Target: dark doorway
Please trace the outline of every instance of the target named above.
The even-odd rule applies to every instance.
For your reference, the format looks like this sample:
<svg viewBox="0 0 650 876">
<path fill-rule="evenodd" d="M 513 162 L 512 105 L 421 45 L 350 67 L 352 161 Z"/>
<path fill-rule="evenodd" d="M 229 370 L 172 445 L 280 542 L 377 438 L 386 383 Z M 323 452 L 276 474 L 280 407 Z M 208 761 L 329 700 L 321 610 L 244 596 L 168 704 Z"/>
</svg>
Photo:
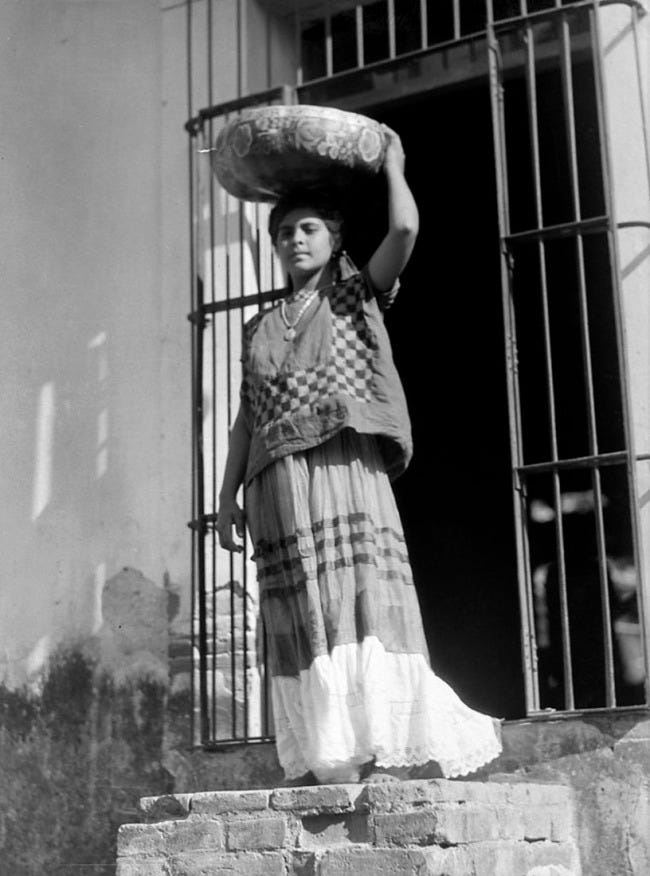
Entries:
<svg viewBox="0 0 650 876">
<path fill-rule="evenodd" d="M 497 220 L 490 105 L 487 84 L 424 98 L 374 115 L 400 133 L 407 156 L 407 175 L 421 210 L 421 232 L 413 258 L 403 275 L 401 293 L 386 319 L 412 416 L 415 453 L 410 469 L 395 484 L 430 646 L 433 668 L 473 707 L 502 717 L 520 717 L 524 714 L 520 627 L 514 537 Z"/>
</svg>

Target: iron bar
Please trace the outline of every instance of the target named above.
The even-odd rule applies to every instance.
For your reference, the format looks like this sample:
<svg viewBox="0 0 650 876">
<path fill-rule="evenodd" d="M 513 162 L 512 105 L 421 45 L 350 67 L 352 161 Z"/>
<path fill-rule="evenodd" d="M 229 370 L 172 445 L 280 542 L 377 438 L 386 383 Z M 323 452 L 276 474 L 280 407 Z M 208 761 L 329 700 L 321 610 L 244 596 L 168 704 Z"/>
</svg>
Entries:
<svg viewBox="0 0 650 876">
<path fill-rule="evenodd" d="M 216 320 L 211 320 L 209 324 L 211 361 L 210 362 L 212 386 L 210 433 L 211 431 L 211 482 L 210 497 L 212 512 L 216 517 L 216 467 L 214 463 L 217 455 L 217 438 L 214 391 L 217 378 L 216 351 Z M 209 595 L 206 587 L 203 598 L 211 600 L 211 651 L 212 661 L 211 684 L 211 731 L 214 736 L 217 720 L 217 699 L 216 676 L 214 664 L 216 659 L 218 635 L 217 624 L 217 600 L 215 587 L 211 586 Z M 215 303 L 215 218 L 214 214 L 215 190 L 213 174 L 208 173 L 209 227 L 209 301 Z M 208 0 L 206 7 L 207 65 L 207 91 L 209 104 L 213 105 L 213 0 Z M 211 582 L 216 580 L 216 533 L 214 528 L 209 532 L 211 551 Z M 209 148 L 214 141 L 213 130 L 213 119 L 209 119 L 207 129 L 207 145 L 205 138 L 205 129 L 200 130 L 204 148 Z M 202 330 L 199 323 L 198 330 Z"/>
<path fill-rule="evenodd" d="M 419 1 L 421 36 L 421 49 L 426 50 L 428 43 L 428 17 L 427 0 L 419 0 Z"/>
<path fill-rule="evenodd" d="M 363 5 L 357 5 L 355 9 L 355 26 L 356 42 L 357 64 L 357 68 L 364 68 L 364 58 L 365 52 L 363 22 Z"/>
<path fill-rule="evenodd" d="M 605 691 L 607 705 L 615 706 L 616 698 L 614 678 L 614 655 L 603 512 L 603 502 L 600 472 L 595 466 L 591 471 L 595 510 L 598 569 L 601 597 L 604 649 Z M 575 116 L 569 25 L 566 15 L 562 15 L 559 20 L 561 50 L 560 55 L 563 102 L 567 139 L 567 149 L 569 160 L 571 200 L 574 220 L 578 222 L 581 220 Z M 598 443 L 589 323 L 589 312 L 582 236 L 578 233 L 575 238 L 576 259 L 578 268 L 578 282 L 583 363 L 587 398 L 590 455 L 598 455 Z"/>
<path fill-rule="evenodd" d="M 204 586 L 206 578 L 205 557 L 206 528 L 199 526 L 197 536 L 199 552 L 197 560 L 200 591 L 198 604 L 199 612 L 200 674 L 200 686 L 202 706 L 202 738 L 207 738 L 210 730 L 207 709 L 208 696 L 207 685 L 207 623 Z M 204 491 L 205 473 L 203 438 L 203 395 L 200 379 L 195 381 L 194 414 L 197 484 L 197 507 L 203 511 L 205 507 L 205 495 Z M 196 336 L 196 374 L 203 375 L 204 351 L 203 331 L 201 326 L 192 326 Z M 202 279 L 197 269 L 196 289 L 197 293 L 197 307 L 201 306 L 204 292 Z"/>
<path fill-rule="evenodd" d="M 294 49 L 296 60 L 296 86 L 302 85 L 304 78 L 303 63 L 302 38 L 303 22 L 296 3 L 296 10 L 294 13 Z"/>
<path fill-rule="evenodd" d="M 517 346 L 512 284 L 512 264 L 505 240 L 510 231 L 504 104 L 504 94 L 500 68 L 500 47 L 495 33 L 492 0 L 486 0 L 487 20 L 489 85 L 495 164 L 496 203 L 500 240 L 500 272 L 502 305 L 504 317 L 504 342 L 511 460 L 513 469 L 513 511 L 515 526 L 517 574 L 522 623 L 521 630 L 521 642 L 526 706 L 529 711 L 539 706 L 539 688 L 537 676 L 537 654 L 535 629 L 532 614 L 532 585 L 530 571 L 525 495 L 518 478 L 517 467 L 522 461 L 522 444 L 521 413 L 517 375 Z"/>
<path fill-rule="evenodd" d="M 291 86 L 279 86 L 265 91 L 235 99 L 199 110 L 197 114 L 186 122 L 184 128 L 192 135 L 196 135 L 207 120 L 223 116 L 227 116 L 231 113 L 259 106 L 262 103 L 272 103 L 276 101 L 289 104 L 291 100 L 286 99 L 292 92 Z"/>
<path fill-rule="evenodd" d="M 526 475 L 556 472 L 577 469 L 584 469 L 621 464 L 626 464 L 630 456 L 628 451 L 623 450 L 608 453 L 582 456 L 530 464 L 518 466 L 517 471 L 522 475 Z"/>
<path fill-rule="evenodd" d="M 386 0 L 387 4 L 387 18 L 388 40 L 388 54 L 390 59 L 394 59 L 396 56 L 396 25 L 394 0 Z"/>
<path fill-rule="evenodd" d="M 610 226 L 609 216 L 604 215 L 576 221 L 571 221 L 509 234 L 506 238 L 507 242 L 515 244 L 562 238 L 568 238 L 580 234 L 586 234 L 607 231 Z"/>
<path fill-rule="evenodd" d="M 458 42 L 461 38 L 461 17 L 460 0 L 452 0 L 453 4 L 453 41 Z M 494 27 L 495 21 L 492 17 L 492 27 Z"/>
<path fill-rule="evenodd" d="M 248 49 L 248 22 L 247 18 L 248 0 L 236 0 L 237 20 L 237 96 L 240 100 L 248 91 L 248 72 L 247 65 L 249 56 Z"/>
<path fill-rule="evenodd" d="M 243 307 L 252 305 L 256 303 L 260 304 L 274 302 L 281 299 L 283 293 L 281 289 L 272 289 L 264 292 L 254 293 L 242 296 L 233 297 L 206 304 L 199 310 L 193 312 L 189 317 L 198 321 L 205 318 L 205 315 L 235 310 L 239 310 Z"/>
<path fill-rule="evenodd" d="M 240 633 L 243 638 L 242 655 L 243 704 L 242 721 L 242 735 L 245 739 L 248 733 L 247 714 L 247 668 L 245 643 L 246 639 L 246 615 L 247 605 L 244 578 L 246 564 L 245 559 L 245 553 L 238 555 L 238 563 L 241 573 L 241 599 L 242 603 L 241 620 L 242 628 Z M 246 280 L 245 249 L 245 244 L 248 227 L 248 219 L 246 215 L 246 206 L 244 202 L 238 201 L 238 217 L 239 221 L 238 236 L 240 297 L 243 297 L 244 288 Z M 231 642 L 233 671 L 236 678 L 237 654 L 237 632 L 235 624 L 235 634 Z M 239 316 L 239 326 L 240 338 L 242 337 L 243 321 L 243 309 Z M 233 394 L 237 411 L 239 404 L 239 392 Z M 234 699 L 233 704 L 235 714 L 237 702 L 236 690 L 233 686 Z M 229 356 L 229 378 L 232 379 L 232 358 Z M 236 376 L 237 383 L 241 384 L 241 376 L 238 372 Z M 234 579 L 231 583 L 231 589 L 235 587 Z"/>
<path fill-rule="evenodd" d="M 190 641 L 191 647 L 190 708 L 190 737 L 193 743 L 200 742 L 204 736 L 201 710 L 203 701 L 201 683 L 199 679 L 198 703 L 199 721 L 196 720 L 197 706 L 197 694 L 194 667 L 195 652 L 197 645 L 200 654 L 200 640 L 197 644 L 196 617 L 198 610 L 197 588 L 199 587 L 197 562 L 199 547 L 199 541 L 196 528 L 191 529 L 191 620 Z M 190 308 L 193 313 L 197 308 L 196 268 L 196 256 L 195 167 L 194 144 L 191 136 L 188 140 L 188 179 L 189 201 L 189 269 Z M 190 324 L 191 387 L 191 402 L 190 421 L 192 425 L 191 456 L 191 509 L 192 521 L 197 518 L 197 497 L 198 467 L 195 422 L 196 380 L 197 382 L 195 325 Z M 186 96 L 188 117 L 192 117 L 193 109 L 192 71 L 193 67 L 192 34 L 192 0 L 186 0 Z"/>
<path fill-rule="evenodd" d="M 555 546 L 557 566 L 565 708 L 573 708 L 575 704 L 572 664 L 571 637 L 568 602 L 564 530 L 561 509 L 561 486 L 557 471 L 552 471 L 553 504 L 555 513 Z M 532 167 L 536 224 L 539 231 L 544 225 L 541 180 L 541 161 L 539 139 L 534 33 L 532 25 L 527 24 L 524 33 L 524 40 L 526 47 L 526 58 L 525 75 L 530 139 L 532 150 Z M 548 422 L 552 461 L 558 460 L 557 421 L 552 350 L 545 240 L 537 237 L 537 258 L 539 270 L 542 312 Z"/>
<path fill-rule="evenodd" d="M 325 43 L 326 77 L 329 78 L 333 75 L 333 43 L 331 23 L 331 15 L 328 14 L 325 18 Z"/>
<path fill-rule="evenodd" d="M 267 736 L 261 735 L 254 737 L 250 737 L 246 739 L 235 739 L 213 740 L 208 742 L 202 746 L 203 750 L 215 752 L 230 750 L 250 744 L 270 743 L 274 741 L 274 736 Z"/>
</svg>

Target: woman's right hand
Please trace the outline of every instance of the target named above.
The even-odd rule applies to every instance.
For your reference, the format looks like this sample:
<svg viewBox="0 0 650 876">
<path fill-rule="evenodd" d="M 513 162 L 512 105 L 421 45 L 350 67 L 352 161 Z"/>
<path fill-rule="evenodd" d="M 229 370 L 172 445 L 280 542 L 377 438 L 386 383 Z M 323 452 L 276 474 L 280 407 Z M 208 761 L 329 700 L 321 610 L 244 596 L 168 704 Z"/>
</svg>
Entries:
<svg viewBox="0 0 650 876">
<path fill-rule="evenodd" d="M 243 546 L 234 540 L 233 533 L 233 526 L 238 537 L 243 539 L 245 528 L 245 516 L 244 512 L 237 503 L 235 499 L 224 501 L 222 499 L 219 506 L 215 528 L 218 536 L 221 547 L 232 552 L 243 552 Z"/>
</svg>

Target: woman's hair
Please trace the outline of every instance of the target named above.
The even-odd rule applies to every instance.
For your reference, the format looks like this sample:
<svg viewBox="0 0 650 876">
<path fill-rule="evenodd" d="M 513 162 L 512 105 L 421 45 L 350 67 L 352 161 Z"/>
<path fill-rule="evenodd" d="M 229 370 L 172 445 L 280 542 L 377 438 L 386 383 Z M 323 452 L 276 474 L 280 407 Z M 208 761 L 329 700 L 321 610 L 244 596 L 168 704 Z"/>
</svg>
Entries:
<svg viewBox="0 0 650 876">
<path fill-rule="evenodd" d="M 307 191 L 299 191 L 284 196 L 277 202 L 271 211 L 269 218 L 268 229 L 273 245 L 276 245 L 281 222 L 287 214 L 297 209 L 307 208 L 314 211 L 323 221 L 332 235 L 342 241 L 344 229 L 344 217 L 338 206 L 325 194 Z"/>
</svg>

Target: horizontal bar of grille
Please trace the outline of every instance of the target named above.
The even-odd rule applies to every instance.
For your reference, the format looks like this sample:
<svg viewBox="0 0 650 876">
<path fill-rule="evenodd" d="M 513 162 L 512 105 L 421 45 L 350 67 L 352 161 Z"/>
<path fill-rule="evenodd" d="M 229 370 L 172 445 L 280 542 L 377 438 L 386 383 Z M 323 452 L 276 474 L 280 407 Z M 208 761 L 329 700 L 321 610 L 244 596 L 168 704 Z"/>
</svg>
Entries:
<svg viewBox="0 0 650 876">
<path fill-rule="evenodd" d="M 583 468 L 597 468 L 604 466 L 621 464 L 627 461 L 629 454 L 626 450 L 608 453 L 590 455 L 566 459 L 529 464 L 516 467 L 515 471 L 519 474 L 524 475 Z"/>
<path fill-rule="evenodd" d="M 257 736 L 255 737 L 242 737 L 235 739 L 213 740 L 206 740 L 200 747 L 201 750 L 214 751 L 227 750 L 251 744 L 271 743 L 275 741 L 275 736 Z"/>
<path fill-rule="evenodd" d="M 277 289 L 249 295 L 235 297 L 207 303 L 202 306 L 188 315 L 188 319 L 193 322 L 199 322 L 201 318 L 208 314 L 236 310 L 248 306 L 276 301 L 282 298 L 285 290 L 281 289 Z"/>
<path fill-rule="evenodd" d="M 608 230 L 610 222 L 608 216 L 597 216 L 589 219 L 567 222 L 510 234 L 502 239 L 510 243 L 532 242 L 565 237 L 574 237 L 580 234 L 596 233 Z"/>
<path fill-rule="evenodd" d="M 185 129 L 193 136 L 197 135 L 206 121 L 234 112 L 279 100 L 283 103 L 290 103 L 291 86 L 279 86 L 266 91 L 253 94 L 199 110 L 196 116 L 188 120 L 185 124 Z"/>
<path fill-rule="evenodd" d="M 643 228 L 650 229 L 650 222 L 646 221 L 636 220 L 629 221 L 618 222 L 615 226 L 619 229 L 622 229 L 639 227 Z"/>
<path fill-rule="evenodd" d="M 594 716 L 597 715 L 610 716 L 614 710 L 616 714 L 625 713 L 646 716 L 650 713 L 647 705 L 634 705 L 626 706 L 618 705 L 613 709 L 607 706 L 581 709 L 555 709 L 553 708 L 534 710 L 529 711 L 525 718 L 520 719 L 508 720 L 504 723 L 511 725 L 525 724 L 530 722 L 553 719 L 555 717 L 563 720 L 569 717 Z"/>
</svg>

